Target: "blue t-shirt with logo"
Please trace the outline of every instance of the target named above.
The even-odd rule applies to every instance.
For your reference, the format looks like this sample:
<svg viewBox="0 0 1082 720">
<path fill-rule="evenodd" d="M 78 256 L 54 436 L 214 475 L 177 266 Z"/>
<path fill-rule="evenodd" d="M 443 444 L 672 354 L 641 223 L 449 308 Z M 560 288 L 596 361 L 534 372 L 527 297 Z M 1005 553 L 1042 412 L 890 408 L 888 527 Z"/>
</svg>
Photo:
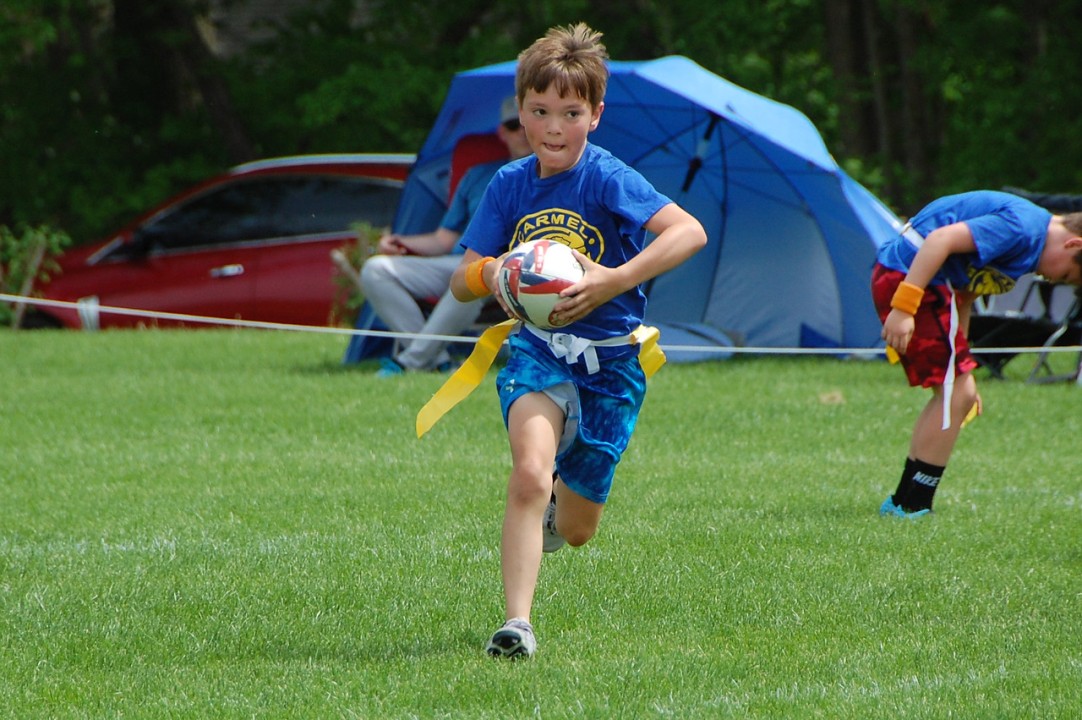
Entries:
<svg viewBox="0 0 1082 720">
<path fill-rule="evenodd" d="M 538 177 L 538 160 L 533 155 L 504 165 L 493 178 L 461 240 L 462 245 L 484 256 L 499 256 L 520 243 L 546 238 L 566 244 L 603 266 L 619 267 L 644 249 L 646 234 L 644 225 L 663 207 L 673 201 L 658 191 L 639 173 L 604 149 L 588 143 L 578 163 L 568 170 L 544 179 Z M 643 287 L 635 287 L 597 308 L 586 317 L 559 330 L 592 340 L 599 340 L 628 334 L 642 322 L 646 304 Z"/>
<path fill-rule="evenodd" d="M 931 283 L 942 284 L 949 281 L 954 288 L 984 295 L 1008 292 L 1022 275 L 1035 271 L 1046 240 L 1051 213 L 1027 200 L 1009 193 L 994 191 L 975 191 L 942 197 L 932 202 L 911 218 L 910 225 L 924 238 L 935 229 L 963 221 L 971 231 L 976 252 L 950 255 Z M 906 273 L 918 249 L 902 236 L 880 246 L 877 259 L 883 266 Z"/>
</svg>

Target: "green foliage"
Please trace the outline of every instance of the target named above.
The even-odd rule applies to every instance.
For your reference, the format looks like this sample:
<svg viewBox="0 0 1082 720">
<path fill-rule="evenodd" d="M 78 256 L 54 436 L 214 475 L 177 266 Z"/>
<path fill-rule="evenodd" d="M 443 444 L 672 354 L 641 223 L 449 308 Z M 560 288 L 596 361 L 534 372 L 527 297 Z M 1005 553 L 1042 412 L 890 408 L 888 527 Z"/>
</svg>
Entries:
<svg viewBox="0 0 1082 720">
<path fill-rule="evenodd" d="M 390 228 L 377 228 L 366 222 L 359 222 L 350 227 L 357 239 L 336 249 L 332 254 L 337 270 L 334 279 L 338 292 L 330 321 L 332 325 L 341 322 L 351 324 L 364 301 L 364 297 L 359 284 L 359 272 L 365 261 L 377 252 L 379 239 Z"/>
<path fill-rule="evenodd" d="M 426 373 L 379 381 L 368 367 L 341 367 L 342 338 L 320 334 L 209 330 L 22 334 L 2 338 L 0 517 L 0 704 L 20 717 L 273 718 L 799 718 L 1082 717 L 1082 672 L 1077 659 L 1078 546 L 1077 387 L 981 381 L 986 414 L 964 431 L 932 517 L 915 523 L 879 518 L 875 510 L 901 471 L 911 420 L 928 393 L 907 387 L 897 366 L 812 358 L 761 358 L 665 367 L 655 376 L 598 534 L 588 545 L 544 558 L 534 613 L 540 653 L 528 663 L 500 663 L 483 656 L 482 645 L 502 618 L 498 541 L 510 458 L 491 378 L 420 442 L 412 434 L 413 416 L 443 379 Z"/>
<path fill-rule="evenodd" d="M 168 79 L 163 37 L 152 28 L 143 36 L 124 36 L 117 28 L 114 4 L 100 0 L 91 3 L 55 0 L 48 3 L 22 2 L 17 15 L 28 30 L 21 55 L 0 54 L 0 164 L 6 169 L 0 176 L 0 222 L 37 224 L 43 222 L 66 228 L 78 243 L 96 240 L 132 216 L 206 174 L 209 168 L 221 169 L 222 146 L 212 130 L 204 108 L 172 105 L 170 91 L 179 91 Z M 184 171 L 164 184 L 156 181 L 179 159 Z"/>
<path fill-rule="evenodd" d="M 952 18 L 956 42 L 968 48 L 964 58 L 947 58 L 953 52 L 944 47 L 934 51 L 933 57 L 952 69 L 942 85 L 947 107 L 944 147 L 940 160 L 940 173 L 944 187 L 954 190 L 988 186 L 1019 185 L 1055 192 L 1082 192 L 1082 161 L 1070 148 L 1078 147 L 1076 129 L 1065 119 L 1082 113 L 1082 100 L 1074 90 L 1079 73 L 1076 48 L 1064 39 L 1061 29 L 1075 24 L 1074 16 L 1065 16 L 1067 5 L 1052 4 L 1036 15 L 1008 5 L 996 4 L 973 9 L 965 22 L 959 17 Z"/>
<path fill-rule="evenodd" d="M 1072 91 L 1081 68 L 1065 29 L 1074 23 L 1072 3 L 1039 3 L 1023 11 L 1013 3 L 931 3 L 902 0 L 814 2 L 810 0 L 689 0 L 675 4 L 644 0 L 553 0 L 526 4 L 502 0 L 433 3 L 426 0 L 338 0 L 304 5 L 294 15 L 263 18 L 264 39 L 234 55 L 210 57 L 192 28 L 206 2 L 143 3 L 136 0 L 7 0 L 0 9 L 0 46 L 15 49 L 0 58 L 0 223 L 64 226 L 78 243 L 96 240 L 178 190 L 239 160 L 306 152 L 410 152 L 419 149 L 454 72 L 512 58 L 550 26 L 583 20 L 602 30 L 613 59 L 631 60 L 679 53 L 743 87 L 796 107 L 810 117 L 844 167 L 859 167 L 888 203 L 904 212 L 943 192 L 1007 184 L 1063 193 L 1082 189 L 1082 163 L 1074 120 L 1082 109 L 1082 98 Z M 875 77 L 858 61 L 854 97 L 845 96 L 829 51 L 827 7 L 847 12 L 863 43 L 865 22 L 879 28 L 880 66 Z M 903 47 L 893 35 L 903 15 L 912 23 L 914 45 Z M 843 136 L 843 125 L 861 128 L 863 146 Z M 911 115 L 920 121 L 906 131 L 887 126 Z M 235 16 L 242 0 L 222 4 L 226 19 Z M 903 70 L 914 84 L 903 88 Z"/>
<path fill-rule="evenodd" d="M 32 227 L 24 226 L 14 232 L 5 225 L 0 225 L 0 293 L 25 296 L 31 291 L 35 280 L 46 280 L 57 267 L 55 259 L 71 242 L 69 236 L 64 232 L 45 226 Z M 14 303 L 0 302 L 0 326 L 18 325 L 22 313 Z"/>
</svg>

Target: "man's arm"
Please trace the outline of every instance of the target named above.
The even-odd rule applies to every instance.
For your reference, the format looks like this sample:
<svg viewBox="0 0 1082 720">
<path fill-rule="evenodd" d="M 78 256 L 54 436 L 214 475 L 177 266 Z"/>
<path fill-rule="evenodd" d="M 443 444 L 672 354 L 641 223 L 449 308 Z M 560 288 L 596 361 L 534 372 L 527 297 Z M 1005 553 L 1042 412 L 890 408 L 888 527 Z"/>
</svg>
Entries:
<svg viewBox="0 0 1082 720">
<path fill-rule="evenodd" d="M 381 254 L 396 255 L 410 254 L 425 256 L 436 256 L 445 255 L 451 252 L 461 236 L 460 233 L 441 227 L 434 232 L 411 235 L 388 234 L 381 237 L 377 249 Z"/>
</svg>

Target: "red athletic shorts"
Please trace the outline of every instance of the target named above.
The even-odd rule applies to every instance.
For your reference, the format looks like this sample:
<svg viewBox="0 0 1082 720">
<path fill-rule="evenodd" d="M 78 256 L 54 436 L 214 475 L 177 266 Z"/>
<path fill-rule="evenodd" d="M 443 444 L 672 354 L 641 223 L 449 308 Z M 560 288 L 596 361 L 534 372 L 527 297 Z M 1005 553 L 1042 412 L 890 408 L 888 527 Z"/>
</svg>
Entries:
<svg viewBox="0 0 1082 720">
<path fill-rule="evenodd" d="M 949 331 L 950 325 L 950 293 L 947 287 L 933 284 L 926 289 L 915 317 L 915 331 L 901 360 L 911 386 L 933 387 L 943 385 L 950 357 Z M 905 273 L 889 269 L 877 263 L 872 272 L 872 292 L 875 305 L 881 321 L 885 320 L 891 309 L 890 303 L 899 284 L 905 277 Z M 974 370 L 978 365 L 971 352 L 964 333 L 960 327 L 956 335 L 955 377 Z"/>
</svg>

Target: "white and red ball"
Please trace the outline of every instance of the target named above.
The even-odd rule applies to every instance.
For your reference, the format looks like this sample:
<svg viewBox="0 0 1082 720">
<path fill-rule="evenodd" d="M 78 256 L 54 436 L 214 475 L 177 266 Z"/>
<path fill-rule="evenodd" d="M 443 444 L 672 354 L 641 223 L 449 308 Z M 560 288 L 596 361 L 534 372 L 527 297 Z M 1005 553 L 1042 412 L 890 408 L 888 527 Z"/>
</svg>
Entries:
<svg viewBox="0 0 1082 720">
<path fill-rule="evenodd" d="M 584 276 L 584 270 L 567 245 L 552 240 L 542 239 L 519 244 L 509 253 L 501 268 L 497 279 L 498 291 L 505 304 L 521 320 L 543 329 L 553 329 L 560 326 L 553 323 L 551 319 L 553 307 L 562 299 L 558 293 L 579 281 Z"/>
</svg>

